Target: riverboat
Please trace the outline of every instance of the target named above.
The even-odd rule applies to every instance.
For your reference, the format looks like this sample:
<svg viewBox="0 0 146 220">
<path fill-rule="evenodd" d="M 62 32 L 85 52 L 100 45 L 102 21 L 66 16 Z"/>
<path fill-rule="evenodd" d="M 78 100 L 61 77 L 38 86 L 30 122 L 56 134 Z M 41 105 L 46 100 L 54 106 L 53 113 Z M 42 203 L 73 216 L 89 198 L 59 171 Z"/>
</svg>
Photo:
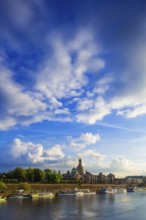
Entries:
<svg viewBox="0 0 146 220">
<path fill-rule="evenodd" d="M 102 187 L 100 191 L 100 193 L 105 194 L 111 194 L 116 193 L 116 189 L 110 188 Z"/>
<path fill-rule="evenodd" d="M 76 194 L 73 192 L 61 191 L 63 192 L 59 192 L 58 195 L 61 196 L 74 196 Z"/>
<path fill-rule="evenodd" d="M 114 188 L 116 191 L 116 193 L 123 193 L 127 192 L 127 189 L 122 187 L 116 187 Z"/>
<path fill-rule="evenodd" d="M 24 197 L 22 195 L 12 194 L 14 195 L 10 195 L 6 198 L 9 199 L 22 199 Z"/>
<path fill-rule="evenodd" d="M 75 192 L 74 192 L 76 196 L 83 196 L 84 194 L 85 193 L 81 191 L 77 191 Z"/>
<path fill-rule="evenodd" d="M 79 190 L 75 190 L 71 191 L 63 191 L 57 194 L 60 196 L 80 196 L 84 195 L 84 192 L 83 192 Z"/>
<path fill-rule="evenodd" d="M 10 195 L 6 198 L 11 199 L 31 199 L 32 197 L 32 195 L 30 194 L 12 194 L 14 195 Z"/>
<path fill-rule="evenodd" d="M 137 187 L 128 187 L 127 190 L 127 192 L 134 192 L 138 191 Z"/>
<path fill-rule="evenodd" d="M 51 192 L 47 192 L 49 193 L 46 192 L 44 193 L 40 193 L 32 194 L 32 198 L 54 198 L 55 194 Z"/>
<path fill-rule="evenodd" d="M 88 189 L 83 189 L 81 190 L 84 194 L 85 195 L 96 195 L 96 191 L 91 191 Z"/>
</svg>

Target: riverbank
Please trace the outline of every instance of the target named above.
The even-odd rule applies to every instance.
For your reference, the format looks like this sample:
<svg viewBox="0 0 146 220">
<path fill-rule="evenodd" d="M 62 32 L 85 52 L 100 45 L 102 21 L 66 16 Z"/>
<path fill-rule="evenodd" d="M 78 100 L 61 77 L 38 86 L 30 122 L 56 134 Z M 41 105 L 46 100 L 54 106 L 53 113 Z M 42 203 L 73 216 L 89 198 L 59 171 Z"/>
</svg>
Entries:
<svg viewBox="0 0 146 220">
<path fill-rule="evenodd" d="M 82 185 L 76 184 L 47 184 L 29 183 L 28 185 L 28 189 L 26 189 L 26 191 L 33 192 L 40 192 L 49 191 L 58 192 L 60 190 L 64 190 L 68 189 L 72 190 L 76 188 L 85 189 L 89 189 L 94 191 L 98 191 L 101 187 L 114 187 L 118 185 L 114 184 L 80 184 Z M 7 193 L 11 193 L 13 192 L 21 189 L 22 183 L 18 183 L 20 184 L 6 184 L 7 189 Z M 120 186 L 124 188 L 128 186 L 125 184 L 121 184 Z"/>
</svg>

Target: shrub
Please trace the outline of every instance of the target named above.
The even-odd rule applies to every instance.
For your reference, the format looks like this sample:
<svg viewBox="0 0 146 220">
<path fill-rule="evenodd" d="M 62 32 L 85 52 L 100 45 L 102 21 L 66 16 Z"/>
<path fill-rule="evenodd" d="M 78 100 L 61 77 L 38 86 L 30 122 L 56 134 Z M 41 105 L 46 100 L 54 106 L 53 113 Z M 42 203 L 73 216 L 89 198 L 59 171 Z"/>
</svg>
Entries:
<svg viewBox="0 0 146 220">
<path fill-rule="evenodd" d="M 19 185 L 19 189 L 24 189 L 22 190 L 27 191 L 31 190 L 31 185 L 29 183 L 25 182 L 24 182 L 20 184 Z"/>
<path fill-rule="evenodd" d="M 0 181 L 0 193 L 4 193 L 5 192 L 7 188 L 4 182 L 2 181 Z"/>
</svg>

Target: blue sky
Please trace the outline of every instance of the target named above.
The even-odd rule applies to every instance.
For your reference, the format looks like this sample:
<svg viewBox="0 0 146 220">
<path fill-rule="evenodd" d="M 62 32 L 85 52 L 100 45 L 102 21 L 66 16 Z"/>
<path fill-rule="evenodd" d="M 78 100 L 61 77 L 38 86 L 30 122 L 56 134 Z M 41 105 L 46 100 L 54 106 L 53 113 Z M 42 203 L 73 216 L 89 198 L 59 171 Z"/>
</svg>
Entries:
<svg viewBox="0 0 146 220">
<path fill-rule="evenodd" d="M 112 172 L 118 177 L 129 175 L 146 175 L 146 146 L 146 70 L 146 5 L 145 1 L 132 0 L 122 1 L 73 0 L 55 0 L 49 1 L 41 0 L 1 0 L 0 9 L 0 134 L 0 171 L 11 170 L 17 166 L 48 168 L 64 171 L 77 165 L 78 157 L 82 158 L 85 168 L 94 173 L 102 172 L 106 174 Z"/>
</svg>

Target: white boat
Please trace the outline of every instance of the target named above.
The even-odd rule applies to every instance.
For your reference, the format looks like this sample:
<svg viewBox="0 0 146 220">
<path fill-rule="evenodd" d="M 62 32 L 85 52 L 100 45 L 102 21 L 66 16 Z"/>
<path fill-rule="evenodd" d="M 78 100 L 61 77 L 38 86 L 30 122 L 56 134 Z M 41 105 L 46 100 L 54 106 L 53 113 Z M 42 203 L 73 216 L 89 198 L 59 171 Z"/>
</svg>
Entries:
<svg viewBox="0 0 146 220">
<path fill-rule="evenodd" d="M 64 191 L 57 194 L 60 196 L 81 196 L 85 193 L 79 190 L 76 190 L 76 189 L 72 191 Z"/>
<path fill-rule="evenodd" d="M 84 194 L 85 193 L 81 191 L 77 191 L 75 192 L 74 192 L 76 196 L 83 196 Z"/>
<path fill-rule="evenodd" d="M 120 187 L 116 187 L 114 188 L 116 191 L 116 193 L 123 193 L 127 192 L 126 188 Z"/>
<path fill-rule="evenodd" d="M 82 189 L 79 191 L 83 192 L 84 195 L 96 195 L 96 191 L 91 191 L 88 189 Z"/>
<path fill-rule="evenodd" d="M 102 187 L 100 191 L 100 193 L 105 194 L 111 194 L 116 193 L 116 189 L 110 188 Z"/>
<path fill-rule="evenodd" d="M 55 194 L 51 192 L 47 192 L 49 193 L 46 192 L 44 193 L 40 193 L 32 194 L 32 198 L 54 198 Z"/>
</svg>

